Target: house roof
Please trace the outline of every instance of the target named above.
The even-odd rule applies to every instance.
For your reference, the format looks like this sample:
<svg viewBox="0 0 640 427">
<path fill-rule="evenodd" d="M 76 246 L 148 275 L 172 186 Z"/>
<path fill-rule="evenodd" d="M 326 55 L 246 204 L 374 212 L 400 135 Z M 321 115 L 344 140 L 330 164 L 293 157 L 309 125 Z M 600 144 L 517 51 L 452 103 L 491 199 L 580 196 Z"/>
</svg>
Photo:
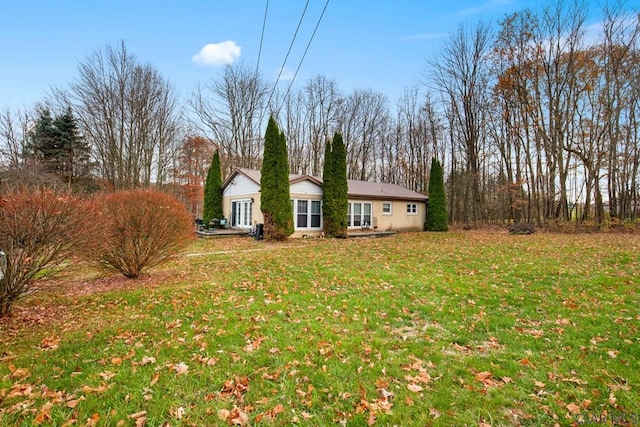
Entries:
<svg viewBox="0 0 640 427">
<path fill-rule="evenodd" d="M 364 198 L 390 200 L 401 200 L 424 201 L 429 200 L 426 195 L 405 188 L 394 184 L 372 182 L 356 180 L 347 180 L 348 186 L 348 196 L 354 198 Z M 222 186 L 224 189 L 238 173 L 242 174 L 260 186 L 261 172 L 258 170 L 243 168 L 236 168 L 224 182 Z M 312 181 L 321 187 L 323 183 L 322 178 L 306 175 L 289 174 L 289 178 L 290 184 L 306 180 Z"/>
</svg>

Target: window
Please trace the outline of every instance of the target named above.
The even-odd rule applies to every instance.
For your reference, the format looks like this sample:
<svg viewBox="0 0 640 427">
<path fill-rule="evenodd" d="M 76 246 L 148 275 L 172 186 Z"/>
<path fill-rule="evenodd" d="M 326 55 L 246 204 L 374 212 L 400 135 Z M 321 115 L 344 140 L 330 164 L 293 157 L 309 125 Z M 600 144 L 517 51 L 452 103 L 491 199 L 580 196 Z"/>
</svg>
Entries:
<svg viewBox="0 0 640 427">
<path fill-rule="evenodd" d="M 292 208 L 295 218 L 296 229 L 305 228 L 311 228 L 322 229 L 321 200 L 304 200 L 292 199 Z"/>
<path fill-rule="evenodd" d="M 316 200 L 312 200 L 311 203 L 311 228 L 321 228 L 322 221 L 321 220 L 321 202 Z"/>
<path fill-rule="evenodd" d="M 357 227 L 361 226 L 362 220 L 362 204 L 360 203 L 354 203 L 353 206 L 353 227 Z"/>
<path fill-rule="evenodd" d="M 308 201 L 304 200 L 298 200 L 297 205 L 297 228 L 306 228 L 308 224 Z"/>
<path fill-rule="evenodd" d="M 253 204 L 251 200 L 232 200 L 231 224 L 233 227 L 246 228 L 250 228 L 252 225 L 252 212 Z"/>
<path fill-rule="evenodd" d="M 371 227 L 371 213 L 372 207 L 370 203 L 364 203 L 363 206 L 363 217 L 361 226 L 364 227 Z"/>
<path fill-rule="evenodd" d="M 367 202 L 349 202 L 348 207 L 347 219 L 347 223 L 348 227 L 371 227 L 372 208 L 372 204 Z"/>
<path fill-rule="evenodd" d="M 390 202 L 383 202 L 382 205 L 382 211 L 383 215 L 392 215 L 392 203 Z"/>
<path fill-rule="evenodd" d="M 407 214 L 410 215 L 417 215 L 417 204 L 415 203 L 408 203 L 407 206 Z"/>
</svg>

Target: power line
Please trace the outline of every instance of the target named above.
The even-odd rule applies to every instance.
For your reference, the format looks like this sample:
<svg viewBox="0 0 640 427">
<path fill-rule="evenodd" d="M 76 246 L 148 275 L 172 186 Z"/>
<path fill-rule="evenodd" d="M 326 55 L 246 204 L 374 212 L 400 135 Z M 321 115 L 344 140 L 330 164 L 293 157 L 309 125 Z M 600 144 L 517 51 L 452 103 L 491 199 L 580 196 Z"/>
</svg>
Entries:
<svg viewBox="0 0 640 427">
<path fill-rule="evenodd" d="M 297 68 L 284 96 L 282 103 L 277 110 L 279 112 L 288 96 L 291 88 L 296 78 L 303 61 L 304 60 L 318 28 L 324 15 L 330 1 L 331 0 L 327 0 L 309 41 L 301 58 Z"/>
<path fill-rule="evenodd" d="M 309 0 L 307 0 L 303 11 L 300 18 L 288 50 L 277 77 L 270 94 L 268 100 L 266 104 L 268 108 L 270 100 L 271 100 L 286 64 L 288 58 L 293 46 L 305 15 L 309 4 Z"/>
<path fill-rule="evenodd" d="M 258 56 L 256 66 L 256 74 L 258 73 L 260 60 L 261 58 L 261 54 L 264 36 L 265 29 L 266 25 L 267 14 L 269 5 L 269 0 L 267 0 L 264 15 L 262 28 L 260 40 Z"/>
</svg>

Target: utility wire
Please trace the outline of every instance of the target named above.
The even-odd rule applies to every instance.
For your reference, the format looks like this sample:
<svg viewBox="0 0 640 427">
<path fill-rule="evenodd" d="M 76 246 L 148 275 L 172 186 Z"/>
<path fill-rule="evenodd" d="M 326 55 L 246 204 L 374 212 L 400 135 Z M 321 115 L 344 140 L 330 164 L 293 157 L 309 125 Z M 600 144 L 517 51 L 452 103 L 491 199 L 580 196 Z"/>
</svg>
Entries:
<svg viewBox="0 0 640 427">
<path fill-rule="evenodd" d="M 269 6 L 269 0 L 267 0 L 264 15 L 262 29 L 260 40 L 259 50 L 258 55 L 256 66 L 256 75 L 257 75 L 259 68 L 260 61 L 261 57 L 261 53 L 263 44 L 264 35 L 266 24 L 267 14 Z"/>
<path fill-rule="evenodd" d="M 294 34 L 288 50 L 277 77 L 269 96 L 266 105 L 268 107 L 276 88 L 283 71 L 285 67 L 286 63 L 295 41 L 305 15 L 309 4 L 309 0 L 307 0 L 303 11 Z"/>
<path fill-rule="evenodd" d="M 282 102 L 280 106 L 277 110 L 278 114 L 285 102 L 290 92 L 290 90 L 294 82 L 301 67 L 302 63 L 305 58 L 311 44 L 318 28 L 324 15 L 330 1 L 331 0 L 327 0 L 320 16 L 312 34 L 303 54 L 297 67 L 293 77 L 288 87 Z"/>
</svg>

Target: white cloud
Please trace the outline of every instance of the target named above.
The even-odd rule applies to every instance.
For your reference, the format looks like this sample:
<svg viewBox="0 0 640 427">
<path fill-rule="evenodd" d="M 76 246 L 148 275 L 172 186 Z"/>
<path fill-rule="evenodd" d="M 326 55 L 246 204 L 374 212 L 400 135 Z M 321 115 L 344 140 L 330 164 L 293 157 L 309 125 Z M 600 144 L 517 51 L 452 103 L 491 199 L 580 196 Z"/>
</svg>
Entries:
<svg viewBox="0 0 640 427">
<path fill-rule="evenodd" d="M 240 57 L 241 51 L 241 47 L 231 40 L 229 40 L 219 43 L 211 43 L 206 45 L 196 54 L 192 57 L 192 61 L 197 64 L 209 66 L 215 66 L 231 64 Z"/>
<path fill-rule="evenodd" d="M 294 74 L 292 71 L 285 67 L 282 68 L 277 70 L 276 70 L 275 74 L 278 81 L 289 81 L 293 80 L 294 76 Z"/>
</svg>

